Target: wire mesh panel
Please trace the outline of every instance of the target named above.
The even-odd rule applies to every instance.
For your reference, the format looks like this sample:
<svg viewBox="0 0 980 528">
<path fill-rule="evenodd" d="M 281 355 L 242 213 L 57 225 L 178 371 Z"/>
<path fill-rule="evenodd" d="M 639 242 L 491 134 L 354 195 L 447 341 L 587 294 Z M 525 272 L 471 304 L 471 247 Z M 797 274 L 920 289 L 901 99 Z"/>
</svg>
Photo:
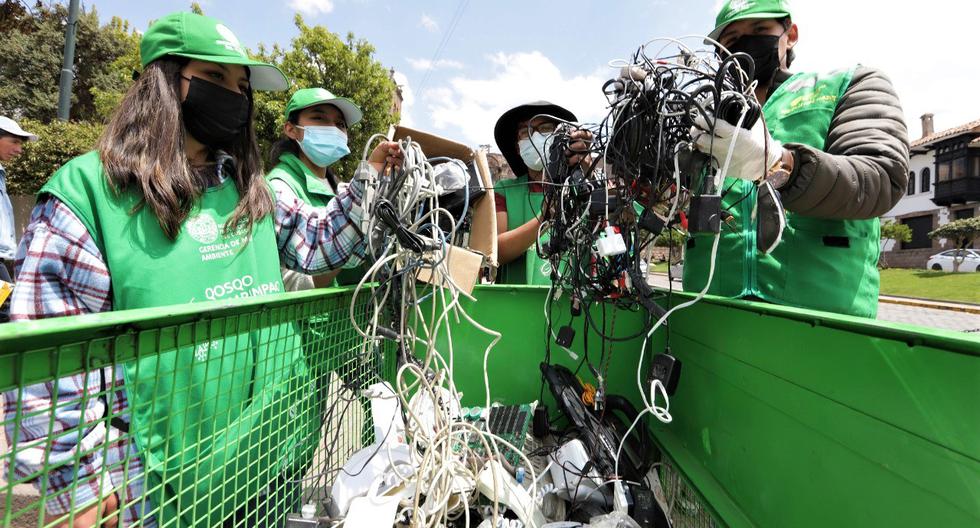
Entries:
<svg viewBox="0 0 980 528">
<path fill-rule="evenodd" d="M 377 345 L 368 344 L 351 328 L 349 292 L 290 294 L 241 302 L 152 309 L 0 326 L 0 380 L 3 438 L 0 448 L 0 527 L 45 526 L 278 526 L 308 502 L 323 508 L 337 471 L 352 453 L 374 441 L 369 402 L 361 393 L 370 384 L 393 377 L 394 357 Z M 364 306 L 355 306 L 355 319 L 366 317 Z"/>
<path fill-rule="evenodd" d="M 699 493 L 694 489 L 680 473 L 671 461 L 666 460 L 658 469 L 660 487 L 663 492 L 663 500 L 666 504 L 666 512 L 672 526 L 676 528 L 714 528 L 720 525 L 715 522 L 709 509 L 705 504 Z"/>
</svg>

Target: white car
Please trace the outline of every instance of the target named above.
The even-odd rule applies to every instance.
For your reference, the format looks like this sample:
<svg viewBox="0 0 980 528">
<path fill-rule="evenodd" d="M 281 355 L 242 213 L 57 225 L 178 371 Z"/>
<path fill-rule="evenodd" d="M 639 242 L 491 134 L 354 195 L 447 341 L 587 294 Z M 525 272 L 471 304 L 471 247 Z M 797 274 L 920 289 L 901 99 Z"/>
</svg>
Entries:
<svg viewBox="0 0 980 528">
<path fill-rule="evenodd" d="M 950 250 L 931 256 L 926 265 L 927 269 L 938 271 L 953 272 L 957 261 L 959 265 L 958 271 L 963 272 L 975 272 L 980 271 L 980 251 L 971 249 L 963 250 Z"/>
</svg>

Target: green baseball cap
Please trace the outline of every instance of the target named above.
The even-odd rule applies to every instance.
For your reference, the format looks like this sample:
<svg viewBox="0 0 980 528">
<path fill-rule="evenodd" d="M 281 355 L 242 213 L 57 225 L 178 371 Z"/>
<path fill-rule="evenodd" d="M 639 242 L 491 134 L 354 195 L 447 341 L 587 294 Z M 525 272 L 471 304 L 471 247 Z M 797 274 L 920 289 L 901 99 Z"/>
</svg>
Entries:
<svg viewBox="0 0 980 528">
<path fill-rule="evenodd" d="M 276 66 L 250 59 L 238 39 L 230 29 L 217 19 L 187 12 L 180 12 L 167 15 L 154 22 L 144 34 L 140 46 L 142 67 L 164 56 L 171 55 L 224 64 L 235 64 L 248 67 L 250 72 L 250 84 L 254 90 L 286 90 L 289 85 L 287 78 Z"/>
<path fill-rule="evenodd" d="M 350 100 L 346 98 L 334 96 L 331 92 L 323 88 L 309 88 L 296 91 L 289 100 L 285 110 L 285 116 L 287 120 L 293 112 L 322 104 L 331 104 L 338 108 L 342 113 L 348 126 L 352 126 L 361 120 L 363 114 L 359 107 Z"/>
<path fill-rule="evenodd" d="M 782 18 L 790 15 L 788 0 L 726 0 L 716 16 L 715 29 L 708 35 L 709 39 L 717 41 L 727 25 L 738 20 L 754 18 Z M 713 44 L 706 39 L 705 44 Z"/>
</svg>

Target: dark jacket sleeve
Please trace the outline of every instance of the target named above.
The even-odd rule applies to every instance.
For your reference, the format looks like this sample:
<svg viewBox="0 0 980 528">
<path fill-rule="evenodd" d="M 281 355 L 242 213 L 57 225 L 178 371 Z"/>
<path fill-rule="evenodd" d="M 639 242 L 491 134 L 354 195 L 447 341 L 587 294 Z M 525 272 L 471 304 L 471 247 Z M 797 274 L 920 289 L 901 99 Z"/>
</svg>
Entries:
<svg viewBox="0 0 980 528">
<path fill-rule="evenodd" d="M 792 177 L 780 191 L 786 208 L 806 216 L 840 219 L 866 219 L 880 216 L 892 208 L 907 191 L 909 151 L 908 134 L 899 100 L 890 80 L 882 72 L 858 65 L 851 83 L 839 101 L 829 129 L 824 152 L 802 144 L 785 144 L 796 155 Z"/>
</svg>

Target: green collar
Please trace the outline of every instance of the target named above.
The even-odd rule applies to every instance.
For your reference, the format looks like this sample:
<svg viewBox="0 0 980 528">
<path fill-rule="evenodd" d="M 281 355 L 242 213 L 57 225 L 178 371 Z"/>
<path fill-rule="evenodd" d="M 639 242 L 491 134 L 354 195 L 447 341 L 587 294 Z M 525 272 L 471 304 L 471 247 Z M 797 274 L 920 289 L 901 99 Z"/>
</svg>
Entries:
<svg viewBox="0 0 980 528">
<path fill-rule="evenodd" d="M 302 177 L 304 185 L 309 193 L 321 195 L 330 198 L 336 196 L 327 183 L 312 172 L 307 165 L 295 155 L 289 152 L 281 154 L 279 160 L 280 164 L 289 172 L 298 178 Z"/>
</svg>

